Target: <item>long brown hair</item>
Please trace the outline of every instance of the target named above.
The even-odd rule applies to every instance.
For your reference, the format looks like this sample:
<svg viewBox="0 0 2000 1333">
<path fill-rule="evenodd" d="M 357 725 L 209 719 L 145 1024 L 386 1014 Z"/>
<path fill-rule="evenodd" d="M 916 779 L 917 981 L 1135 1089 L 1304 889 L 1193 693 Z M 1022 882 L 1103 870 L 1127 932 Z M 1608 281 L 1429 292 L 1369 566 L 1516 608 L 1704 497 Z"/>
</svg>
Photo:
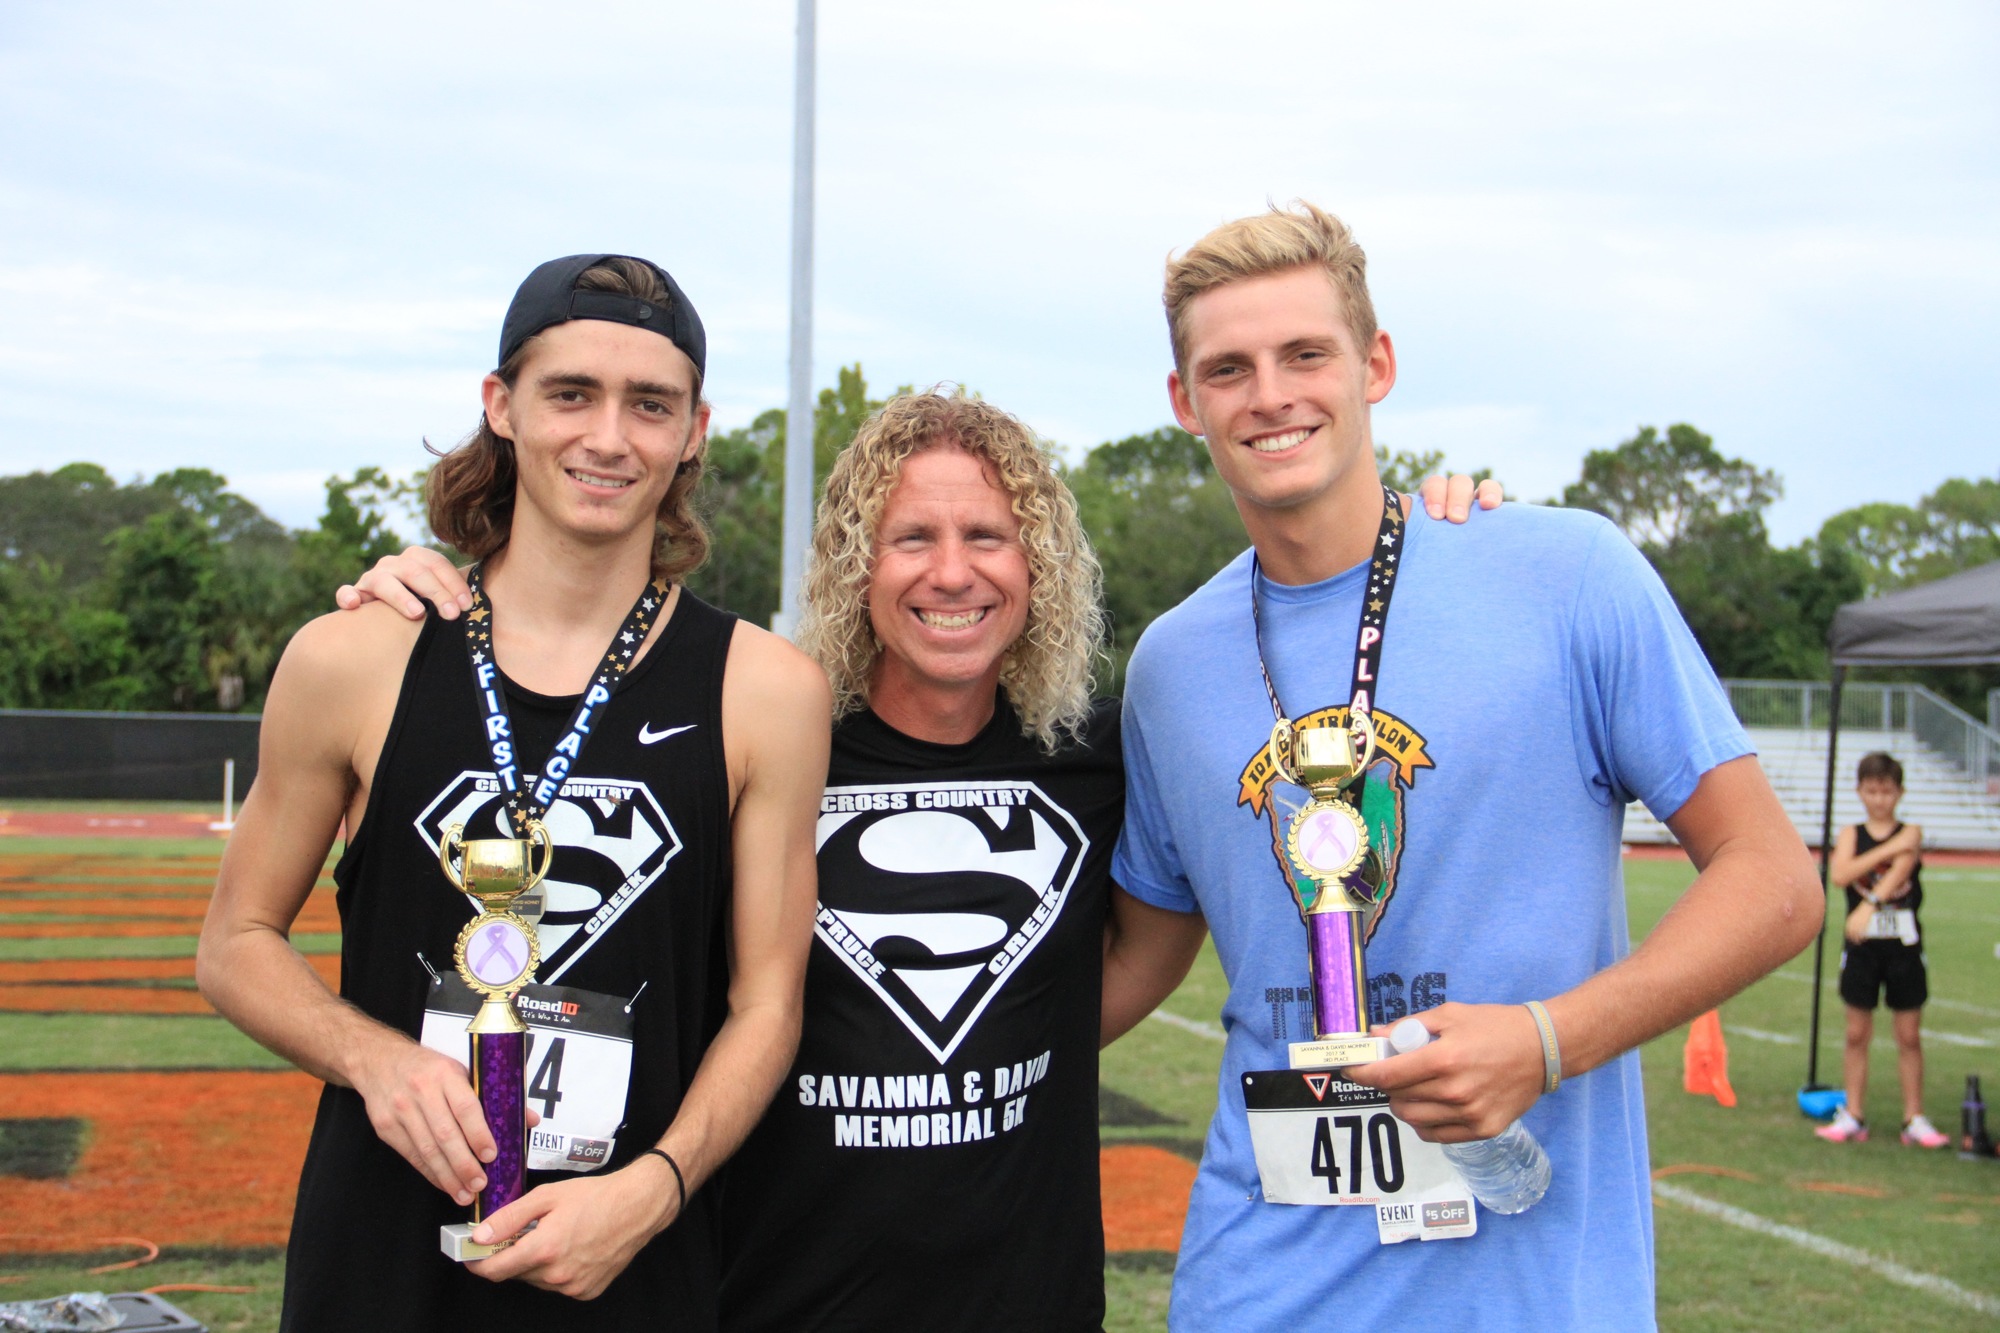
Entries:
<svg viewBox="0 0 2000 1333">
<path fill-rule="evenodd" d="M 440 455 L 427 477 L 425 498 L 428 524 L 438 538 L 474 560 L 484 560 L 505 547 L 510 537 L 517 482 L 514 442 L 497 434 L 483 413 L 477 427 L 456 447 Z M 702 473 L 706 444 L 679 466 L 658 509 L 652 567 L 655 578 L 679 580 L 706 562 L 711 538 L 692 501 Z M 614 256 L 580 274 L 577 288 L 613 292 L 664 305 L 671 296 L 649 265 Z M 531 338 L 493 373 L 512 391 L 535 338 Z M 697 370 L 690 409 L 700 406 L 702 382 Z M 696 413 L 690 411 L 690 431 Z"/>
</svg>

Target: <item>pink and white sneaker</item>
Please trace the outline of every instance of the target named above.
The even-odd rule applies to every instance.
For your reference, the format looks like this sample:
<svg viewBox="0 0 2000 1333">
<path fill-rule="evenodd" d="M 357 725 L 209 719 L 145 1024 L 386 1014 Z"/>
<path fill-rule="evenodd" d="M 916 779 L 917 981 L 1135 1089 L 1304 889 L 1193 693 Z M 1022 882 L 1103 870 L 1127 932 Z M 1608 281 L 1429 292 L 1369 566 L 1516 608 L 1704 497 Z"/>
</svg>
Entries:
<svg viewBox="0 0 2000 1333">
<path fill-rule="evenodd" d="M 1902 1144 L 1929 1149 L 1936 1149 L 1948 1146 L 1950 1139 L 1935 1128 L 1926 1116 L 1919 1114 L 1904 1125 L 1901 1134 Z"/>
<path fill-rule="evenodd" d="M 1862 1142 L 1868 1139 L 1867 1125 L 1854 1117 L 1844 1106 L 1837 1110 L 1833 1123 L 1814 1129 L 1815 1136 L 1827 1141 L 1837 1143 Z"/>
</svg>

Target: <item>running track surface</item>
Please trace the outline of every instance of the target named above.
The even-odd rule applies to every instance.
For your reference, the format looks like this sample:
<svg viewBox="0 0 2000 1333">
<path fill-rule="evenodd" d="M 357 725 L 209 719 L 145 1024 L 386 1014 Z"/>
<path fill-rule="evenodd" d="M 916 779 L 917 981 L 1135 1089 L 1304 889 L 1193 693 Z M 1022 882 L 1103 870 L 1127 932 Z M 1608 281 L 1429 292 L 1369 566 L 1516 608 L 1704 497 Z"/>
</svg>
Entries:
<svg viewBox="0 0 2000 1333">
<path fill-rule="evenodd" d="M 10 1251 L 87 1251 L 107 1237 L 139 1235 L 166 1247 L 280 1247 L 288 1234 L 294 1193 L 320 1089 L 319 1081 L 296 1071 L 190 1070 L 174 1071 L 0 1073 L 0 1119 L 73 1118 L 90 1122 L 83 1152 L 70 1175 L 57 1181 L 0 1177 L 0 1205 L 13 1220 L 0 1246 Z M 98 939 L 101 957 L 0 960 L 0 1013 L 214 1015 L 193 985 L 193 958 L 118 958 L 117 940 L 197 935 L 217 864 L 208 858 L 147 858 L 0 854 L 0 939 Z M 1195 1165 L 1157 1146 L 1126 1144 L 1100 1151 L 1107 1248 L 1113 1251 L 1176 1251 Z M 118 816 L 0 812 L 0 836 L 205 836 L 207 816 Z M 324 879 L 296 923 L 299 933 L 331 934 L 339 930 L 329 885 Z M 338 955 L 316 953 L 308 959 L 329 986 L 338 986 Z"/>
</svg>

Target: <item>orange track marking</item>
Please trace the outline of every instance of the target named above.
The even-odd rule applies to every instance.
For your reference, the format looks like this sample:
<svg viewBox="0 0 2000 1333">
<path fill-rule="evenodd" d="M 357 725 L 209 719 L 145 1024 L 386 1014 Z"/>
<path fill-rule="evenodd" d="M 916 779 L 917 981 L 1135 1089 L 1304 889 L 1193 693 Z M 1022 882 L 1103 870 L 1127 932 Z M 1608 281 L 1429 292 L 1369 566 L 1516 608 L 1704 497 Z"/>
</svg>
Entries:
<svg viewBox="0 0 2000 1333">
<path fill-rule="evenodd" d="M 97 986 L 73 983 L 101 980 L 169 980 L 194 976 L 194 959 L 80 959 L 0 963 L 0 1011 L 183 1014 L 207 1015 L 215 1012 L 195 989 L 140 986 Z M 339 955 L 308 955 L 308 961 L 330 989 L 338 993 L 340 968 Z"/>
<path fill-rule="evenodd" d="M 207 1015 L 215 1012 L 195 989 L 45 985 L 0 985 L 0 1012 L 107 1013 L 133 1013 Z"/>
<path fill-rule="evenodd" d="M 1112 1251 L 1178 1251 L 1190 1192 L 1197 1171 L 1195 1164 L 1161 1148 L 1148 1145 L 1118 1145 L 1100 1149 L 1102 1204 L 1106 1249 Z"/>
<path fill-rule="evenodd" d="M 267 1073 L 0 1074 L 0 1113 L 12 1117 L 81 1117 L 91 1122 L 86 1148 L 74 1174 L 62 1181 L 8 1179 L 0 1193 L 17 1232 L 32 1230 L 38 1240 L 5 1242 L 11 1250 L 88 1251 L 109 1231 L 138 1228 L 162 1246 L 276 1246 L 286 1241 L 296 1186 L 321 1084 L 306 1074 L 288 1071 Z"/>
<path fill-rule="evenodd" d="M 194 975 L 194 958 L 78 958 L 23 961 L 0 961 L 0 984 L 27 984 L 100 980 L 156 980 L 191 979 Z"/>
<path fill-rule="evenodd" d="M 26 914 L 38 914 L 117 919 L 139 919 L 160 918 L 198 922 L 207 913 L 206 897 L 163 897 L 95 898 L 52 896 L 29 897 L 16 892 L 0 895 L 0 918 Z"/>
<path fill-rule="evenodd" d="M 1682 1174 L 1701 1174 L 1753 1182 L 1757 1180 L 1756 1176 L 1737 1169 L 1694 1163 L 1685 1163 L 1658 1167 L 1651 1172 L 1651 1177 L 1656 1180 Z"/>
<path fill-rule="evenodd" d="M 124 921 L 100 919 L 91 921 L 27 923 L 0 921 L 0 938 L 29 938 L 103 937 L 116 938 L 167 937 L 190 937 L 198 934 L 198 923 L 167 921 Z"/>
<path fill-rule="evenodd" d="M 1891 1197 L 1891 1191 L 1877 1187 L 1865 1186 L 1833 1181 L 1800 1181 L 1798 1187 L 1807 1191 L 1838 1194 L 1875 1199 L 1885 1199 Z"/>
<path fill-rule="evenodd" d="M 0 899 L 0 938 L 141 937 L 192 936 L 198 934 L 206 908 L 206 901 L 174 906 L 178 916 L 126 914 L 114 908 L 89 920 L 42 922 L 6 921 L 6 906 L 16 913 L 30 911 L 46 914 L 77 914 L 59 900 L 40 900 L 30 905 L 16 900 Z M 297 933 L 339 933 L 341 923 L 332 893 L 315 892 L 307 901 L 292 928 Z"/>
<path fill-rule="evenodd" d="M 172 813 L 144 813 L 132 814 L 38 811 L 0 811 L 0 836 L 71 837 L 131 837 L 214 838 L 220 841 L 224 835 L 208 827 L 220 814 Z"/>
</svg>

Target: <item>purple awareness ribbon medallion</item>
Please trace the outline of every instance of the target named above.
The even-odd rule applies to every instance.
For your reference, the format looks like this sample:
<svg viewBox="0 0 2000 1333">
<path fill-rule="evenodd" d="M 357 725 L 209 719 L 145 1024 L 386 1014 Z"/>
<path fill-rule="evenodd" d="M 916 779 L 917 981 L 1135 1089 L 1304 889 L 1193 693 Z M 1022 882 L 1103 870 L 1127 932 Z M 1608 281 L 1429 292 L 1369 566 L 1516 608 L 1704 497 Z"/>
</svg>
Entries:
<svg viewBox="0 0 2000 1333">
<path fill-rule="evenodd" d="M 468 962 L 473 975 L 484 984 L 496 987 L 505 986 L 520 977 L 526 968 L 528 953 L 527 943 L 517 928 L 504 921 L 497 921 L 477 933 L 467 950 Z"/>
<path fill-rule="evenodd" d="M 1299 842 L 1302 858 L 1310 869 L 1327 874 L 1336 874 L 1347 868 L 1356 850 L 1355 831 L 1352 821 L 1335 810 L 1323 809 L 1307 815 Z"/>
</svg>

